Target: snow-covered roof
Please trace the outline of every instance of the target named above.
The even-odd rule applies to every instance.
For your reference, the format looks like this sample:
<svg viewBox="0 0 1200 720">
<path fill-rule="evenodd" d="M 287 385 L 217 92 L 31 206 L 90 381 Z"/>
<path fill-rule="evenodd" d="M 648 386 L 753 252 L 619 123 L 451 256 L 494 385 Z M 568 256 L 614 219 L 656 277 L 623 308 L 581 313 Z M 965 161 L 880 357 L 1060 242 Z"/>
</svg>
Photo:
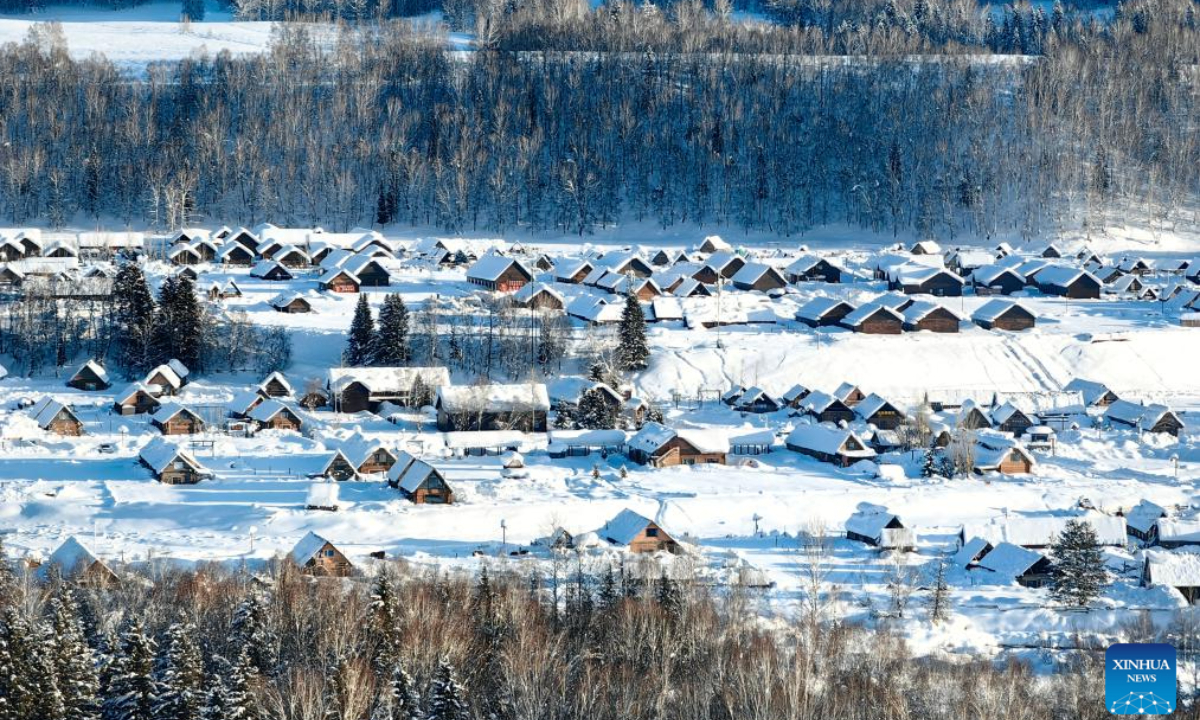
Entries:
<svg viewBox="0 0 1200 720">
<path fill-rule="evenodd" d="M 984 551 L 989 550 L 992 546 L 987 540 L 977 537 L 973 537 L 967 540 L 949 560 L 950 565 L 961 568 L 965 568 L 970 564 L 976 561 Z"/>
<path fill-rule="evenodd" d="M 1157 423 L 1162 417 L 1172 412 L 1167 406 L 1158 404 L 1143 405 L 1124 400 L 1117 400 L 1106 408 L 1104 417 L 1109 420 L 1113 420 L 1130 425 L 1140 425 L 1147 430 Z"/>
<path fill-rule="evenodd" d="M 361 367 L 329 368 L 328 373 L 328 386 L 335 392 L 343 390 L 357 381 L 374 394 L 383 394 L 409 391 L 419 376 L 427 387 L 434 388 L 450 385 L 450 377 L 448 369 L 443 366 L 430 366 L 426 367 Z"/>
<path fill-rule="evenodd" d="M 629 509 L 623 509 L 613 518 L 606 522 L 604 526 L 597 530 L 597 534 L 615 545 L 627 545 L 646 529 L 653 521 Z"/>
<path fill-rule="evenodd" d="M 899 521 L 898 516 L 881 506 L 863 502 L 858 505 L 855 512 L 845 522 L 845 530 L 867 538 L 879 539 L 885 527 L 894 520 Z"/>
<path fill-rule="evenodd" d="M 277 260 L 269 259 L 264 259 L 255 263 L 250 270 L 251 277 L 264 277 L 276 268 L 281 269 L 287 276 L 291 277 L 291 272 Z"/>
<path fill-rule="evenodd" d="M 203 466 L 183 448 L 161 437 L 156 437 L 143 448 L 139 454 L 140 459 L 156 472 L 160 473 L 171 465 L 177 459 L 187 463 L 197 470 L 202 470 Z"/>
<path fill-rule="evenodd" d="M 1010 401 L 1006 402 L 992 409 L 989 416 L 994 424 L 1002 424 L 1006 422 L 1019 414 L 1025 416 L 1024 412 Z"/>
<path fill-rule="evenodd" d="M 130 400 L 139 392 L 152 396 L 155 394 L 152 387 L 142 382 L 132 382 L 121 391 L 115 394 L 114 401 L 119 404 Z"/>
<path fill-rule="evenodd" d="M 411 463 L 403 472 L 396 486 L 408 493 L 414 493 L 432 476 L 437 474 L 437 470 L 427 462 L 418 459 Z"/>
<path fill-rule="evenodd" d="M 490 253 L 479 258 L 468 270 L 466 274 L 467 278 L 495 282 L 506 270 L 515 265 L 529 278 L 533 278 L 536 274 L 525 266 L 519 260 L 501 255 Z"/>
<path fill-rule="evenodd" d="M 1143 498 L 1139 503 L 1125 513 L 1125 517 L 1127 526 L 1143 534 L 1148 533 L 1160 519 L 1167 517 L 1167 513 L 1164 507 Z"/>
<path fill-rule="evenodd" d="M 705 237 L 699 248 L 704 249 L 709 249 L 712 251 L 731 250 L 732 246 L 727 242 L 723 240 L 720 236 L 715 235 L 711 235 Z"/>
<path fill-rule="evenodd" d="M 870 302 L 859 307 L 845 316 L 841 322 L 848 327 L 856 327 L 876 314 L 881 313 L 896 320 L 898 322 L 903 323 L 904 317 L 897 311 L 874 302 Z"/>
<path fill-rule="evenodd" d="M 800 401 L 800 409 L 816 414 L 823 412 L 836 402 L 842 402 L 839 398 L 823 391 L 814 390 Z"/>
<path fill-rule="evenodd" d="M 914 324 L 919 322 L 924 319 L 932 313 L 939 310 L 946 312 L 956 319 L 961 321 L 962 317 L 955 311 L 940 304 L 935 302 L 924 300 L 918 300 L 909 305 L 903 312 L 903 316 L 905 321 L 910 324 Z"/>
<path fill-rule="evenodd" d="M 1152 584 L 1174 587 L 1200 587 L 1200 554 L 1185 551 L 1151 550 L 1146 552 L 1146 561 L 1149 578 Z"/>
<path fill-rule="evenodd" d="M 224 260 L 228 258 L 234 253 L 240 251 L 253 257 L 253 251 L 240 241 L 232 241 L 224 244 L 218 252 L 216 257 L 220 260 Z"/>
<path fill-rule="evenodd" d="M 546 384 L 538 383 L 531 384 L 499 384 L 454 386 L 444 385 L 437 388 L 437 400 L 441 408 L 450 413 L 464 411 L 471 412 L 486 408 L 490 411 L 516 412 L 538 410 L 548 410 L 550 405 Z"/>
<path fill-rule="evenodd" d="M 809 393 L 809 389 L 801 384 L 796 384 L 780 396 L 783 401 L 790 404 L 794 402 Z"/>
<path fill-rule="evenodd" d="M 1045 557 L 1039 553 L 1009 542 L 999 542 L 979 560 L 979 566 L 996 573 L 1007 578 L 1016 578 L 1024 574 Z"/>
<path fill-rule="evenodd" d="M 1157 520 L 1158 536 L 1160 542 L 1200 544 L 1200 520 L 1172 520 L 1164 518 Z"/>
<path fill-rule="evenodd" d="M 810 271 L 816 267 L 822 262 L 826 262 L 832 265 L 828 260 L 814 255 L 802 255 L 789 264 L 785 269 L 786 273 L 791 274 L 802 275 Z"/>
<path fill-rule="evenodd" d="M 594 323 L 614 323 L 620 321 L 623 310 L 623 303 L 610 301 L 604 298 L 599 298 L 589 295 L 580 295 L 567 306 L 567 312 L 572 316 Z"/>
<path fill-rule="evenodd" d="M 556 264 L 554 275 L 555 279 L 564 279 L 569 280 L 582 271 L 589 273 L 595 268 L 594 262 L 584 259 L 579 260 L 563 260 Z"/>
<path fill-rule="evenodd" d="M 277 415 L 285 410 L 298 417 L 297 413 L 286 404 L 276 399 L 267 399 L 254 407 L 248 414 L 249 418 L 258 422 L 265 423 L 270 421 Z"/>
<path fill-rule="evenodd" d="M 702 295 L 711 294 L 705 284 L 692 277 L 685 277 L 675 288 L 672 293 L 679 297 L 689 297 L 698 293 Z"/>
<path fill-rule="evenodd" d="M 854 411 L 861 417 L 865 419 L 869 419 L 881 410 L 888 406 L 899 409 L 894 405 L 884 398 L 874 393 L 868 395 L 854 407 Z"/>
<path fill-rule="evenodd" d="M 43 398 L 31 408 L 31 415 L 36 421 L 41 429 L 47 429 L 59 414 L 65 412 L 71 417 L 77 419 L 70 407 L 48 396 Z"/>
<path fill-rule="evenodd" d="M 283 387 L 288 395 L 293 394 L 293 389 L 291 385 L 284 375 L 278 371 L 272 371 L 257 387 L 265 392 L 269 385 L 274 381 L 280 383 Z"/>
<path fill-rule="evenodd" d="M 74 373 L 72 377 L 76 377 L 85 370 L 89 370 L 101 381 L 107 383 L 109 379 L 107 371 L 94 360 L 89 359 Z"/>
<path fill-rule="evenodd" d="M 1021 304 L 1010 300 L 997 298 L 988 301 L 977 309 L 972 315 L 972 319 L 985 322 L 993 322 L 1000 317 L 1014 308 L 1023 310 L 1031 315 L 1034 314 Z"/>
<path fill-rule="evenodd" d="M 341 444 L 340 449 L 344 456 L 356 470 L 360 467 L 373 455 L 380 450 L 384 450 L 394 455 L 380 441 L 368 439 L 360 433 L 355 433 Z M 393 467 L 399 464 L 395 463 Z"/>
<path fill-rule="evenodd" d="M 155 421 L 159 423 L 166 423 L 180 413 L 187 413 L 194 416 L 197 415 L 188 408 L 176 402 L 167 402 L 160 406 L 159 409 L 150 417 Z"/>
<path fill-rule="evenodd" d="M 760 263 L 748 262 L 737 271 L 731 279 L 735 283 L 753 284 L 765 275 L 772 272 L 778 275 L 778 271 L 772 266 Z M 782 281 L 782 277 L 778 278 Z"/>
<path fill-rule="evenodd" d="M 635 434 L 627 441 L 627 445 L 630 449 L 640 451 L 652 456 L 661 447 L 676 437 L 676 430 L 656 422 L 648 422 Z"/>
<path fill-rule="evenodd" d="M 972 269 L 988 265 L 994 261 L 993 253 L 983 250 L 971 249 L 969 250 L 957 250 L 951 255 L 950 259 L 953 264 L 963 269 Z"/>
<path fill-rule="evenodd" d="M 256 405 L 264 400 L 263 396 L 258 392 L 254 390 L 245 390 L 237 393 L 226 405 L 229 411 L 237 415 L 245 415 Z"/>
<path fill-rule="evenodd" d="M 738 254 L 728 251 L 715 252 L 706 259 L 703 266 L 719 273 L 723 271 L 726 267 L 736 260 L 742 259 Z"/>
<path fill-rule="evenodd" d="M 831 311 L 843 305 L 847 307 L 852 311 L 854 309 L 852 305 L 841 299 L 829 297 L 814 297 L 795 311 L 795 318 L 802 320 L 819 321 Z"/>
<path fill-rule="evenodd" d="M 1089 406 L 1094 404 L 1111 391 L 1105 384 L 1080 378 L 1073 378 L 1063 389 L 1070 392 L 1079 392 L 1085 404 Z"/>
<path fill-rule="evenodd" d="M 911 246 L 910 251 L 915 253 L 918 252 L 931 255 L 941 253 L 941 247 L 936 241 L 930 240 L 923 240 L 915 243 Z"/>
<path fill-rule="evenodd" d="M 50 555 L 45 566 L 56 567 L 64 577 L 70 577 L 77 572 L 85 569 L 98 562 L 107 569 L 107 565 L 100 561 L 94 553 L 75 536 L 70 536 Z"/>
<path fill-rule="evenodd" d="M 988 540 L 996 545 L 1002 542 L 1009 542 L 1023 546 L 1050 546 L 1071 520 L 1083 521 L 1091 525 L 1096 532 L 1099 544 L 1109 546 L 1123 546 L 1126 542 L 1126 527 L 1124 518 L 1097 514 L 1076 516 L 1020 516 L 1000 517 L 979 525 L 965 525 L 962 533 L 964 537 L 978 536 Z"/>
<path fill-rule="evenodd" d="M 356 284 L 362 283 L 357 275 L 349 270 L 341 267 L 334 267 L 321 275 L 317 282 L 324 284 L 328 284 L 332 282 L 340 276 L 344 276 Z"/>
<path fill-rule="evenodd" d="M 543 293 L 555 298 L 565 306 L 565 300 L 563 295 L 548 284 L 537 282 L 526 284 L 513 295 L 514 300 L 521 302 L 526 302 Z"/>
<path fill-rule="evenodd" d="M 970 279 L 977 284 L 985 286 L 989 286 L 995 283 L 1004 275 L 1011 275 L 1024 285 L 1025 277 L 1011 266 L 998 264 L 991 264 L 977 267 L 971 273 Z"/>
<path fill-rule="evenodd" d="M 817 452 L 828 455 L 843 455 L 847 457 L 867 459 L 876 456 L 875 451 L 867 447 L 861 439 L 851 431 L 833 427 L 823 424 L 804 424 L 796 427 L 790 432 L 785 441 L 787 445 Z M 856 441 L 859 449 L 850 449 L 851 441 Z"/>
<path fill-rule="evenodd" d="M 678 297 L 664 296 L 660 296 L 652 299 L 651 304 L 652 317 L 656 320 L 660 321 L 669 320 L 682 320 L 684 316 L 682 306 L 679 301 Z"/>
<path fill-rule="evenodd" d="M 964 282 L 960 276 L 942 267 L 933 267 L 919 263 L 907 263 L 893 267 L 888 274 L 891 281 L 906 285 L 912 285 L 924 283 L 940 275 L 945 275 L 960 283 Z"/>
<path fill-rule="evenodd" d="M 310 531 L 295 545 L 290 554 L 291 560 L 297 565 L 302 567 L 316 556 L 328 542 L 322 537 Z M 334 488 L 334 499 L 336 504 L 336 485 L 329 484 Z"/>
<path fill-rule="evenodd" d="M 1049 265 L 1037 271 L 1036 280 L 1038 284 L 1049 285 L 1059 287 L 1067 287 L 1083 277 L 1089 277 L 1099 285 L 1100 281 L 1096 276 L 1084 269 L 1077 267 L 1058 265 Z"/>
<path fill-rule="evenodd" d="M 158 384 L 150 382 L 159 374 L 175 391 L 183 386 L 183 378 L 168 364 L 162 364 L 151 370 L 145 377 L 143 381 L 148 384 Z"/>
</svg>

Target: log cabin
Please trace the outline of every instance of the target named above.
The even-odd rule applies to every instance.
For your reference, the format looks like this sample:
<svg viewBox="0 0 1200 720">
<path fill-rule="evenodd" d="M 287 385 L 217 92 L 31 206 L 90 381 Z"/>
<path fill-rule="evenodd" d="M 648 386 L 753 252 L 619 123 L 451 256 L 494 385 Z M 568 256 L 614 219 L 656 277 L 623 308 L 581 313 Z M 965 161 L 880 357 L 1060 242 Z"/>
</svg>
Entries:
<svg viewBox="0 0 1200 720">
<path fill-rule="evenodd" d="M 301 432 L 303 425 L 303 421 L 295 411 L 286 404 L 276 399 L 270 399 L 256 405 L 248 415 L 249 419 L 255 423 L 258 429 L 267 429 L 281 431 L 290 431 Z"/>
<path fill-rule="evenodd" d="M 842 278 L 842 270 L 825 259 L 814 256 L 802 256 L 786 267 L 784 271 L 785 278 L 791 283 L 812 282 L 840 283 Z"/>
<path fill-rule="evenodd" d="M 312 306 L 308 299 L 296 292 L 287 292 L 273 298 L 269 303 L 275 311 L 290 314 L 296 314 L 309 313 L 313 312 Z"/>
<path fill-rule="evenodd" d="M 540 383 L 507 385 L 497 384 L 462 386 L 443 385 L 437 389 L 434 405 L 437 410 L 437 429 L 442 432 L 465 431 L 516 430 L 527 432 L 545 432 L 550 404 L 546 386 Z"/>
<path fill-rule="evenodd" d="M 200 416 L 188 408 L 175 402 L 170 402 L 162 405 L 151 417 L 151 424 L 164 435 L 196 434 L 202 432 L 205 426 L 204 422 Z"/>
<path fill-rule="evenodd" d="M 375 412 L 385 402 L 403 406 L 412 406 L 430 403 L 438 389 L 451 383 L 448 368 L 438 366 L 423 367 L 376 367 L 332 368 L 327 373 L 326 389 L 337 411 L 348 413 L 368 411 Z"/>
<path fill-rule="evenodd" d="M 30 408 L 30 413 L 40 429 L 53 434 L 66 437 L 78 437 L 84 434 L 83 424 L 70 406 L 64 404 L 48 396 L 43 398 Z"/>
<path fill-rule="evenodd" d="M 658 468 L 682 465 L 726 464 L 729 447 L 727 439 L 717 437 L 711 433 L 696 431 L 677 431 L 656 422 L 648 422 L 626 443 L 626 455 L 636 463 Z"/>
<path fill-rule="evenodd" d="M 1032 312 L 1019 303 L 998 299 L 994 299 L 984 304 L 972 314 L 972 321 L 984 329 L 993 329 L 1009 331 L 1021 331 L 1034 328 L 1036 324 L 1036 318 Z"/>
<path fill-rule="evenodd" d="M 97 391 L 107 389 L 111 384 L 106 370 L 94 360 L 88 360 L 67 380 L 67 386 L 84 391 Z"/>
<path fill-rule="evenodd" d="M 318 281 L 318 285 L 321 290 L 341 294 L 351 294 L 360 292 L 361 283 L 357 275 L 342 268 L 334 268 L 322 275 Z"/>
<path fill-rule="evenodd" d="M 518 260 L 495 254 L 487 254 L 482 257 L 468 269 L 466 277 L 468 282 L 492 291 L 501 292 L 516 292 L 534 279 L 535 273 Z"/>
<path fill-rule="evenodd" d="M 854 411 L 841 400 L 833 395 L 820 391 L 813 391 L 800 400 L 797 408 L 800 414 L 807 415 L 814 418 L 817 423 L 828 423 L 851 422 L 854 418 Z"/>
<path fill-rule="evenodd" d="M 160 483 L 171 485 L 184 484 L 194 484 L 211 475 L 189 452 L 162 438 L 155 438 L 139 452 L 139 462 L 149 469 Z"/>
<path fill-rule="evenodd" d="M 877 454 L 852 431 L 838 428 L 823 424 L 798 425 L 785 439 L 785 446 L 790 450 L 829 463 L 843 467 L 847 467 L 860 461 L 874 458 Z"/>
<path fill-rule="evenodd" d="M 566 301 L 560 293 L 550 286 L 543 283 L 531 283 L 524 286 L 513 295 L 514 301 L 522 307 L 530 309 L 548 311 L 565 311 Z"/>
<path fill-rule="evenodd" d="M 160 402 L 155 395 L 154 390 L 145 384 L 135 382 L 116 395 L 114 402 L 114 412 L 123 416 L 152 413 L 159 408 Z"/>
<path fill-rule="evenodd" d="M 836 298 L 818 297 L 812 299 L 796 311 L 795 318 L 810 327 L 825 327 L 841 325 L 846 316 L 855 311 L 855 307 L 847 302 Z"/>
<path fill-rule="evenodd" d="M 101 588 L 110 587 L 119 582 L 117 574 L 80 541 L 74 535 L 64 541 L 54 552 L 47 561 L 38 568 L 38 578 L 48 581 L 56 577 L 86 588 Z"/>
<path fill-rule="evenodd" d="M 881 506 L 863 502 L 858 505 L 855 512 L 845 522 L 846 538 L 885 550 L 912 551 L 916 549 L 916 536 L 913 530 L 905 526 L 900 517 Z"/>
<path fill-rule="evenodd" d="M 1048 266 L 1038 271 L 1034 276 L 1034 280 L 1039 290 L 1045 294 L 1073 299 L 1097 299 L 1101 296 L 1102 281 L 1090 272 L 1080 268 L 1065 266 Z"/>
<path fill-rule="evenodd" d="M 840 324 L 844 327 L 858 333 L 869 334 L 898 335 L 903 333 L 904 316 L 895 310 L 875 303 L 867 303 L 842 318 Z"/>
<path fill-rule="evenodd" d="M 910 331 L 925 331 L 937 333 L 958 333 L 962 319 L 958 314 L 948 308 L 933 302 L 925 301 L 917 301 L 903 311 L 904 329 Z"/>
<path fill-rule="evenodd" d="M 760 263 L 747 263 L 740 268 L 737 273 L 733 275 L 732 282 L 735 287 L 744 291 L 768 292 L 782 288 L 787 285 L 787 281 L 781 273 L 774 267 Z"/>
<path fill-rule="evenodd" d="M 403 497 L 416 504 L 452 504 L 454 500 L 454 492 L 447 482 L 442 472 L 423 460 L 415 460 L 396 476 L 395 485 Z"/>
<path fill-rule="evenodd" d="M 299 541 L 289 554 L 288 559 L 305 574 L 317 577 L 349 577 L 353 572 L 353 566 L 341 551 L 328 541 L 310 531 L 306 536 Z"/>
<path fill-rule="evenodd" d="M 664 552 L 675 554 L 682 552 L 682 548 L 659 524 L 630 510 L 624 509 L 595 532 L 597 536 L 614 546 L 626 549 L 633 553 L 649 553 Z"/>
</svg>

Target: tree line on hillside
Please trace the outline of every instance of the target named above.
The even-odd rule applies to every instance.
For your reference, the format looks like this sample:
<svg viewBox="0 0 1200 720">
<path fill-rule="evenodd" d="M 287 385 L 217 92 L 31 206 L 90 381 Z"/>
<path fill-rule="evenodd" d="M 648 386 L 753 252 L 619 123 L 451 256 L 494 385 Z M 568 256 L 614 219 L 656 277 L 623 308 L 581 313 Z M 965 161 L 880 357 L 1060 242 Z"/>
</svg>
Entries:
<svg viewBox="0 0 1200 720">
<path fill-rule="evenodd" d="M 1062 652 L 1052 674 L 1038 676 L 1019 660 L 1000 664 L 984 658 L 947 662 L 913 656 L 886 620 L 872 631 L 837 618 L 833 593 L 800 604 L 794 615 L 763 626 L 757 619 L 761 597 L 741 585 L 719 591 L 634 564 L 605 567 L 593 575 L 565 558 L 544 577 L 482 571 L 475 577 L 384 563 L 377 578 L 316 581 L 283 562 L 256 576 L 215 565 L 188 570 L 164 564 L 145 571 L 123 566 L 120 584 L 82 588 L 53 577 L 44 583 L 29 583 L 0 564 L 0 719 L 67 718 L 82 720 L 548 720 L 640 718 L 699 720 L 782 718 L 1036 720 L 1104 717 L 1103 693 L 1079 689 L 1103 687 L 1102 646 Z M 1116 630 L 1128 641 L 1170 640 L 1186 656 L 1197 649 L 1198 625 L 1183 612 L 1166 630 L 1141 622 Z M 930 593 L 927 611 L 906 617 L 908 623 L 935 623 L 953 611 L 948 597 Z M 1179 718 L 1200 717 L 1191 701 L 1195 686 L 1184 683 Z"/>
<path fill-rule="evenodd" d="M 582 14 L 520 11 L 482 37 L 483 50 L 452 56 L 444 38 L 392 23 L 343 27 L 331 47 L 324 47 L 300 25 L 281 27 L 270 51 L 262 56 L 194 58 L 151 66 L 144 80 L 130 82 L 106 59 L 71 60 L 56 28 L 39 25 L 28 41 L 0 48 L 0 214 L 13 224 L 117 221 L 173 228 L 204 217 L 245 225 L 267 220 L 283 225 L 434 225 L 452 232 L 477 230 L 585 233 L 629 219 L 665 226 L 698 223 L 790 235 L 828 223 L 946 238 L 1016 233 L 1032 238 L 1068 226 L 1103 226 L 1112 214 L 1146 220 L 1157 227 L 1187 220 L 1200 186 L 1200 144 L 1187 119 L 1197 115 L 1194 74 L 1200 46 L 1192 2 L 1134 0 L 1109 23 L 1073 18 L 1008 21 L 1007 38 L 1027 38 L 1036 27 L 1037 58 L 981 58 L 987 48 L 925 39 L 884 23 L 858 23 L 848 32 L 808 26 L 751 29 L 684 2 L 665 12 L 607 7 Z M 888 17 L 936 14 L 899 0 Z M 854 54 L 822 62 L 812 55 Z M 628 51 L 577 54 L 567 49 Z"/>
</svg>

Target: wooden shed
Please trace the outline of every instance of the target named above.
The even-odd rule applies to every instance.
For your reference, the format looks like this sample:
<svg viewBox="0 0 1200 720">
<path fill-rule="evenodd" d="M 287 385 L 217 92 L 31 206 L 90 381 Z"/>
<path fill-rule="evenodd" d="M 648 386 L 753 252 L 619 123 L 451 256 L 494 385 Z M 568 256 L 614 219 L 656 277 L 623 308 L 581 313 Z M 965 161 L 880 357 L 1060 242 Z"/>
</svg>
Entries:
<svg viewBox="0 0 1200 720">
<path fill-rule="evenodd" d="M 30 408 L 30 413 L 41 429 L 56 435 L 68 437 L 78 437 L 84 434 L 83 425 L 71 407 L 49 397 L 44 397 Z"/>
<path fill-rule="evenodd" d="M 666 467 L 684 465 L 726 464 L 729 450 L 728 440 L 703 432 L 678 431 L 656 422 L 648 422 L 626 443 L 626 455 L 635 462 L 653 467 Z"/>
<path fill-rule="evenodd" d="M 162 438 L 155 438 L 139 452 L 139 462 L 149 469 L 159 482 L 172 485 L 181 484 L 195 484 L 210 474 L 189 452 Z"/>
<path fill-rule="evenodd" d="M 184 406 L 174 402 L 170 402 L 162 405 L 151 417 L 151 424 L 158 429 L 164 435 L 196 434 L 202 432 L 205 426 L 203 419 L 195 412 Z"/>
<path fill-rule="evenodd" d="M 859 333 L 874 334 L 899 335 L 903 333 L 904 317 L 896 310 L 873 303 L 867 303 L 844 317 L 841 321 L 842 326 Z"/>
<path fill-rule="evenodd" d="M 994 329 L 1010 331 L 1021 331 L 1034 328 L 1036 324 L 1036 317 L 1032 312 L 1019 303 L 1000 299 L 994 299 L 984 304 L 972 314 L 972 322 L 985 329 Z"/>
<path fill-rule="evenodd" d="M 595 532 L 597 536 L 614 546 L 625 548 L 634 553 L 645 553 L 666 552 L 674 554 L 681 552 L 680 546 L 659 524 L 628 509 L 624 509 Z"/>
<path fill-rule="evenodd" d="M 95 360 L 88 360 L 69 378 L 66 384 L 70 387 L 86 391 L 97 391 L 107 389 L 111 384 L 106 370 Z"/>
<path fill-rule="evenodd" d="M 926 331 L 938 333 L 958 333 L 962 318 L 957 313 L 939 304 L 927 301 L 916 301 L 903 312 L 905 330 L 914 331 Z"/>
</svg>

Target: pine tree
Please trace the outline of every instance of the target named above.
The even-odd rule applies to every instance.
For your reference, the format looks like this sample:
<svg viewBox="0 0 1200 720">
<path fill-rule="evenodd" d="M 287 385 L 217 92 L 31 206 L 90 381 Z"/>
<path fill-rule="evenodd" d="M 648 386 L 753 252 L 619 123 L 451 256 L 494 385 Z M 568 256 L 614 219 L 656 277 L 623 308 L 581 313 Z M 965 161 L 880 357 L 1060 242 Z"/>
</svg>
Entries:
<svg viewBox="0 0 1200 720">
<path fill-rule="evenodd" d="M 678 620 L 681 615 L 683 607 L 683 598 L 677 583 L 669 576 L 663 567 L 658 581 L 656 595 L 657 601 L 670 618 Z"/>
<path fill-rule="evenodd" d="M 934 448 L 932 445 L 925 450 L 924 459 L 921 471 L 921 476 L 925 478 L 929 478 L 936 475 L 935 456 Z"/>
<path fill-rule="evenodd" d="M 618 354 L 620 369 L 625 370 L 639 370 L 647 367 L 650 351 L 647 344 L 644 312 L 636 296 L 629 292 L 626 297 L 619 328 L 619 339 Z"/>
<path fill-rule="evenodd" d="M 409 314 L 400 294 L 389 294 L 385 299 L 379 314 L 373 361 L 375 365 L 391 367 L 404 366 L 410 362 L 411 356 L 409 345 Z"/>
<path fill-rule="evenodd" d="M 231 627 L 230 645 L 246 654 L 250 663 L 257 672 L 266 675 L 272 675 L 278 666 L 278 639 L 270 627 L 264 598 L 259 592 L 252 590 L 235 611 Z M 229 690 L 233 692 L 233 685 L 229 684 Z"/>
<path fill-rule="evenodd" d="M 379 696 L 379 701 L 372 715 L 372 720 L 420 720 L 422 717 L 419 694 L 416 690 L 412 678 L 401 664 L 397 664 L 387 684 Z"/>
<path fill-rule="evenodd" d="M 943 557 L 938 562 L 930 599 L 930 621 L 935 623 L 943 622 L 949 618 L 950 610 L 950 590 L 946 578 L 947 563 Z"/>
<path fill-rule="evenodd" d="M 1107 583 L 1107 575 L 1103 562 L 1103 557 L 1095 530 L 1090 524 L 1079 520 L 1072 520 L 1067 522 L 1063 530 L 1051 548 L 1054 564 L 1050 594 L 1053 599 L 1068 606 L 1080 608 L 1086 607 L 1096 598 Z"/>
<path fill-rule="evenodd" d="M 50 661 L 57 679 L 57 684 L 66 717 L 82 720 L 93 720 L 99 716 L 99 692 L 100 686 L 95 653 L 87 643 L 78 605 L 70 586 L 59 586 L 58 595 L 50 600 L 49 607 L 51 635 Z"/>
<path fill-rule="evenodd" d="M 578 426 L 574 417 L 574 409 L 564 400 L 556 400 L 554 407 L 555 417 L 553 425 L 555 429 L 576 429 Z"/>
<path fill-rule="evenodd" d="M 620 598 L 617 583 L 616 575 L 612 566 L 610 564 L 601 580 L 598 595 L 599 604 L 601 609 L 607 609 L 616 605 Z"/>
<path fill-rule="evenodd" d="M 215 663 L 220 669 L 212 684 L 202 716 L 202 720 L 257 720 L 263 716 L 252 687 L 258 674 L 247 648 L 243 646 L 234 664 L 218 656 Z"/>
<path fill-rule="evenodd" d="M 581 394 L 575 418 L 579 427 L 587 429 L 611 429 L 617 426 L 618 407 L 613 403 L 607 393 L 596 386 L 585 391 Z"/>
<path fill-rule="evenodd" d="M 377 578 L 374 586 L 368 611 L 370 626 L 377 643 L 372 665 L 379 679 L 387 679 L 400 662 L 401 642 L 399 627 L 399 601 L 390 577 L 387 572 L 382 572 Z"/>
<path fill-rule="evenodd" d="M 29 625 L 15 607 L 9 606 L 0 619 L 0 720 L 20 720 L 62 717 L 65 712 L 61 693 L 58 688 L 51 656 L 52 635 Z"/>
<path fill-rule="evenodd" d="M 198 369 L 202 367 L 202 354 L 206 338 L 205 311 L 198 298 L 193 281 L 189 277 L 183 276 L 178 279 L 176 291 L 171 313 L 173 325 L 171 331 L 175 338 L 173 345 L 171 357 L 177 359 L 190 369 Z"/>
<path fill-rule="evenodd" d="M 428 695 L 428 708 L 425 716 L 426 720 L 466 720 L 471 716 L 465 700 L 463 688 L 456 679 L 454 669 L 447 660 L 441 659 L 432 681 Z"/>
<path fill-rule="evenodd" d="M 120 267 L 114 279 L 112 292 L 113 310 L 114 340 L 117 363 L 125 372 L 128 378 L 132 378 L 147 372 L 153 365 L 156 308 L 148 284 L 139 266 L 132 262 L 125 262 Z"/>
<path fill-rule="evenodd" d="M 347 347 L 343 356 L 344 364 L 351 367 L 359 367 L 371 365 L 375 336 L 374 323 L 366 294 L 360 294 L 349 331 Z"/>
<path fill-rule="evenodd" d="M 4 538 L 0 537 L 0 608 L 13 607 L 17 605 L 20 594 L 20 586 L 13 568 L 7 556 L 3 543 Z"/>
<path fill-rule="evenodd" d="M 159 720 L 200 720 L 205 702 L 205 679 L 202 653 L 196 639 L 196 628 L 187 622 L 174 623 L 168 628 L 165 649 L 159 665 L 158 679 L 160 691 L 155 711 Z"/>
<path fill-rule="evenodd" d="M 154 641 L 146 635 L 139 620 L 134 620 L 122 635 L 119 654 L 114 661 L 111 684 L 104 708 L 104 720 L 156 720 L 154 709 L 157 702 L 158 688 L 153 675 L 155 648 Z"/>
</svg>

